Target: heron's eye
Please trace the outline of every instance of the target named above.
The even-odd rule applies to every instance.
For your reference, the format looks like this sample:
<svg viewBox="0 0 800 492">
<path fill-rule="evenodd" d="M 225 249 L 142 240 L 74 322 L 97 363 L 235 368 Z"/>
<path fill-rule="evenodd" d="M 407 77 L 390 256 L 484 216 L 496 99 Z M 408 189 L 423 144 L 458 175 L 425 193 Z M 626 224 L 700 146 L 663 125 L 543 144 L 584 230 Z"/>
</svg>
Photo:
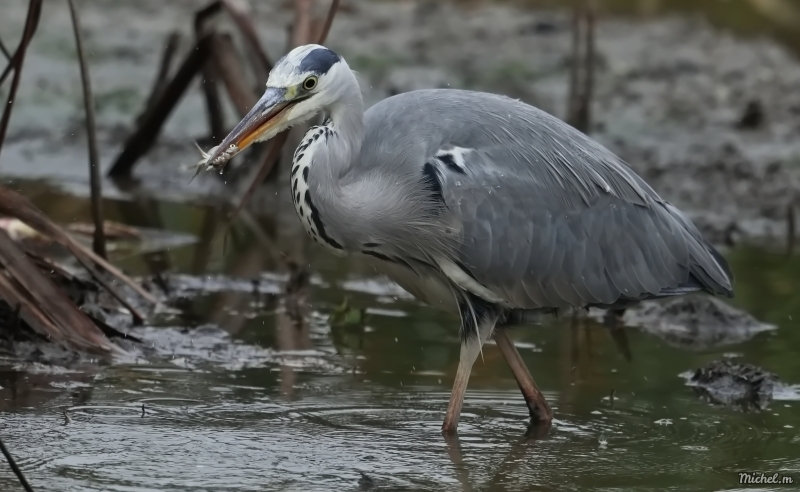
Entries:
<svg viewBox="0 0 800 492">
<path fill-rule="evenodd" d="M 307 78 L 304 81 L 302 85 L 305 90 L 309 91 L 313 89 L 317 86 L 318 78 L 315 76 L 311 76 Z"/>
</svg>

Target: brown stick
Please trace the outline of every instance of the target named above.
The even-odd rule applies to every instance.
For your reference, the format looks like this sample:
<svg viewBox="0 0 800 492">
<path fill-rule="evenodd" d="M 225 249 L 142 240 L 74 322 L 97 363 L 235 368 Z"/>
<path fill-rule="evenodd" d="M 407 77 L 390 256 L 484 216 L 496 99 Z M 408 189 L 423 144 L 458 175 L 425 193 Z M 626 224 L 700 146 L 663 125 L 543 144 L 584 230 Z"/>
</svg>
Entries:
<svg viewBox="0 0 800 492">
<path fill-rule="evenodd" d="M 105 260 L 76 241 L 48 218 L 25 197 L 7 188 L 0 187 L 0 214 L 18 218 L 41 233 L 51 238 L 66 248 L 77 258 L 81 256 L 97 264 L 133 289 L 141 296 L 153 304 L 159 303 L 152 295 L 143 289 L 131 279 Z M 90 272 L 94 277 L 98 274 L 93 267 Z"/>
<path fill-rule="evenodd" d="M 117 158 L 109 171 L 108 175 L 112 177 L 129 176 L 136 161 L 148 151 L 155 141 L 162 126 L 188 87 L 194 77 L 199 73 L 210 56 L 212 39 L 211 35 L 207 35 L 200 39 L 187 56 L 178 71 L 162 93 L 153 109 L 142 122 L 132 136 L 128 139 L 122 152 Z"/>
<path fill-rule="evenodd" d="M 79 15 L 75 8 L 73 0 L 68 0 L 73 26 L 82 82 L 84 99 L 89 160 L 89 166 L 91 209 L 94 224 L 93 247 L 95 253 L 106 259 L 106 242 L 104 228 L 104 217 L 102 203 L 102 186 L 97 145 L 94 104 L 90 78 L 83 48 Z"/>
<path fill-rule="evenodd" d="M 325 41 L 330 31 L 334 18 L 339 6 L 340 0 L 332 0 L 331 6 L 327 15 L 325 23 L 320 34 L 318 44 L 323 44 Z"/>
<path fill-rule="evenodd" d="M 154 81 L 152 88 L 144 109 L 140 115 L 136 118 L 136 123 L 140 124 L 145 117 L 154 107 L 160 96 L 163 92 L 168 81 L 173 59 L 180 43 L 181 34 L 177 31 L 173 31 L 168 37 L 163 49 L 159 66 L 159 70 Z"/>
<path fill-rule="evenodd" d="M 30 0 L 28 12 L 21 41 L 13 57 L 13 61 L 9 65 L 0 80 L 0 85 L 10 69 L 13 67 L 14 71 L 14 76 L 0 123 L 0 151 L 2 150 L 3 144 L 6 134 L 13 106 L 16 99 L 16 93 L 18 89 L 22 68 L 27 47 L 37 28 L 41 12 L 42 0 Z"/>
<path fill-rule="evenodd" d="M 585 42 L 584 85 L 582 93 L 581 103 L 578 114 L 578 128 L 585 133 L 590 132 L 591 120 L 591 110 L 593 97 L 594 85 L 595 53 L 595 7 L 594 0 L 586 0 L 585 15 L 586 31 Z"/>
<path fill-rule="evenodd" d="M 795 243 L 795 238 L 796 234 L 795 229 L 795 214 L 793 205 L 790 203 L 787 207 L 787 213 L 786 217 L 787 221 L 787 256 L 791 256 L 793 254 Z"/>
<path fill-rule="evenodd" d="M 573 4 L 571 50 L 568 96 L 566 115 L 565 119 L 572 124 L 574 121 L 577 107 L 580 61 L 581 57 L 580 48 L 581 26 L 581 12 L 580 7 L 582 0 L 573 0 Z"/>
<path fill-rule="evenodd" d="M 254 94 L 252 90 L 245 82 L 245 75 L 239 60 L 231 37 L 226 34 L 215 36 L 214 41 L 213 52 L 214 62 L 217 68 L 216 72 L 219 74 L 233 103 L 241 117 L 245 116 L 258 100 L 258 97 Z"/>
<path fill-rule="evenodd" d="M 246 190 L 239 203 L 230 216 L 230 220 L 233 220 L 246 205 L 252 197 L 256 190 L 270 172 L 278 160 L 282 149 L 288 137 L 290 130 L 286 130 L 281 133 L 272 139 L 270 147 L 263 160 L 258 172 Z"/>
<path fill-rule="evenodd" d="M 0 50 L 6 58 L 8 62 L 11 62 L 11 56 L 1 39 L 0 40 Z"/>
<path fill-rule="evenodd" d="M 35 304 L 46 313 L 55 326 L 59 327 L 63 338 L 62 342 L 72 344 L 78 348 L 112 350 L 113 346 L 94 323 L 81 311 L 76 307 L 63 291 L 58 288 L 35 267 L 4 231 L 0 231 L 0 260 L 11 275 L 30 295 Z"/>
<path fill-rule="evenodd" d="M 295 0 L 295 19 L 292 31 L 292 48 L 302 45 L 312 40 L 311 25 L 311 0 Z"/>
<path fill-rule="evenodd" d="M 596 12 L 594 0 L 575 0 L 572 30 L 572 56 L 570 69 L 569 96 L 566 120 L 577 129 L 585 133 L 590 130 L 591 122 L 591 106 L 593 97 L 594 85 L 595 51 L 595 20 Z M 580 41 L 583 35 L 583 43 Z"/>
<path fill-rule="evenodd" d="M 525 365 L 519 353 L 513 343 L 509 338 L 505 330 L 500 329 L 495 332 L 494 336 L 496 343 L 512 372 L 522 393 L 528 407 L 531 418 L 537 421 L 548 422 L 552 420 L 553 413 L 549 405 L 544 397 L 539 390 L 532 376 Z"/>
<path fill-rule="evenodd" d="M 222 4 L 225 8 L 241 32 L 250 49 L 255 56 L 255 61 L 256 76 L 259 81 L 266 80 L 268 74 L 272 67 L 267 54 L 260 41 L 256 30 L 252 20 L 252 10 L 249 4 L 246 0 L 233 1 L 229 0 L 222 0 Z"/>
</svg>

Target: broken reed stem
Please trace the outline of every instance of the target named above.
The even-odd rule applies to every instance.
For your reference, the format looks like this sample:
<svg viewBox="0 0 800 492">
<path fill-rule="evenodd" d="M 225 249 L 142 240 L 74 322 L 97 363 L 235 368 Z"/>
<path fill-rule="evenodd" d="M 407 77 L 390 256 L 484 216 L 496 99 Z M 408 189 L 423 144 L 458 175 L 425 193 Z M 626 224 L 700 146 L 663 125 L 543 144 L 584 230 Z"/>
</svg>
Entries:
<svg viewBox="0 0 800 492">
<path fill-rule="evenodd" d="M 239 203 L 231 215 L 229 220 L 233 220 L 246 205 L 252 197 L 256 190 L 270 172 L 280 157 L 281 151 L 288 137 L 290 130 L 285 130 L 272 139 L 270 147 L 256 175 L 251 182 L 248 188 L 242 197 Z"/>
<path fill-rule="evenodd" d="M 295 0 L 295 20 L 292 35 L 292 45 L 290 49 L 312 41 L 311 25 L 311 0 Z"/>
<path fill-rule="evenodd" d="M 13 62 L 10 63 L 0 80 L 0 85 L 12 66 L 14 71 L 14 76 L 0 123 L 0 151 L 2 151 L 3 143 L 5 138 L 21 75 L 21 72 L 27 47 L 37 28 L 41 12 L 42 0 L 30 0 L 28 12 L 21 41 L 17 50 L 12 58 Z"/>
<path fill-rule="evenodd" d="M 89 165 L 91 211 L 94 224 L 93 249 L 97 255 L 106 258 L 106 241 L 104 227 L 104 216 L 102 204 L 102 185 L 100 173 L 100 166 L 98 154 L 94 104 L 90 78 L 84 52 L 79 16 L 74 4 L 74 0 L 68 0 L 75 38 L 76 46 L 82 81 L 85 111 Z"/>
<path fill-rule="evenodd" d="M 220 0 L 222 4 L 238 27 L 249 47 L 250 51 L 254 56 L 254 68 L 258 80 L 262 81 L 266 79 L 272 66 L 268 56 L 259 39 L 254 25 L 252 21 L 252 9 L 247 1 Z"/>
<path fill-rule="evenodd" d="M 232 38 L 227 33 L 215 36 L 212 53 L 216 71 L 220 76 L 229 96 L 241 118 L 245 116 L 258 100 L 258 97 L 247 84 L 244 70 L 238 58 Z"/>
<path fill-rule="evenodd" d="M 1 39 L 0 40 L 0 50 L 6 58 L 8 62 L 11 62 L 11 56 Z"/>
<path fill-rule="evenodd" d="M 141 123 L 147 115 L 153 108 L 158 100 L 168 82 L 169 74 L 171 70 L 173 60 L 180 43 L 181 35 L 179 31 L 174 31 L 168 37 L 163 49 L 158 71 L 145 107 L 141 114 L 136 119 L 137 124 Z"/>
<path fill-rule="evenodd" d="M 572 56 L 570 70 L 568 103 L 566 121 L 581 132 L 588 133 L 591 123 L 591 106 L 594 88 L 595 48 L 595 24 L 596 10 L 594 0 L 576 0 L 573 16 L 572 35 Z"/>
<path fill-rule="evenodd" d="M 586 31 L 585 63 L 584 68 L 585 72 L 583 98 L 580 116 L 580 122 L 583 129 L 584 133 L 588 133 L 591 125 L 591 110 L 593 97 L 594 85 L 595 55 L 595 21 L 596 9 L 594 0 L 586 0 L 587 4 L 585 13 Z"/>
<path fill-rule="evenodd" d="M 0 440 L 0 450 L 8 462 L 12 470 L 17 477 L 20 483 L 23 487 L 26 492 L 33 492 L 32 488 L 27 481 L 22 472 L 17 465 L 15 461 L 1 439 Z"/>
<path fill-rule="evenodd" d="M 207 116 L 209 125 L 210 139 L 213 144 L 219 144 L 225 136 L 225 126 L 221 100 L 218 89 L 217 80 L 218 71 L 214 63 L 204 63 L 201 69 L 201 86 L 205 99 Z M 195 41 L 199 41 L 204 35 L 215 36 L 213 27 L 206 27 L 207 21 L 219 12 L 223 6 L 220 2 L 216 2 L 196 13 L 194 23 Z"/>
<path fill-rule="evenodd" d="M 200 39 L 189 53 L 172 79 L 166 86 L 154 106 L 127 141 L 124 148 L 108 172 L 109 177 L 122 177 L 129 176 L 137 160 L 143 156 L 155 142 L 161 129 L 167 118 L 196 76 L 210 57 L 212 41 L 212 35 L 205 35 Z"/>
<path fill-rule="evenodd" d="M 580 3 L 582 0 L 574 0 L 572 20 L 571 55 L 570 63 L 568 95 L 566 116 L 566 120 L 571 123 L 574 119 L 576 111 L 578 94 L 579 72 L 581 28 L 581 18 Z"/>
<path fill-rule="evenodd" d="M 332 2 L 318 41 L 320 45 L 324 43 L 330 31 L 334 18 L 339 6 L 340 0 L 332 0 Z"/>
</svg>

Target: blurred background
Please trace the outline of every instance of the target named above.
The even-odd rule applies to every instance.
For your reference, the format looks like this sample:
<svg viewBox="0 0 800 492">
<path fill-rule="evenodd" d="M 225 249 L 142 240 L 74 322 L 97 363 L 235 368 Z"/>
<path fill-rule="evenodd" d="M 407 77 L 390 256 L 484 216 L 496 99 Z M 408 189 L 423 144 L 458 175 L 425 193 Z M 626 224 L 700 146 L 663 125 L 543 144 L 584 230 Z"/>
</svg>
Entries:
<svg viewBox="0 0 800 492">
<path fill-rule="evenodd" d="M 341 0 L 325 43 L 358 73 L 367 106 L 394 94 L 422 88 L 446 87 L 495 92 L 523 100 L 573 124 L 618 154 L 663 197 L 682 209 L 732 263 L 737 296 L 729 309 L 699 301 L 675 307 L 648 306 L 625 319 L 626 326 L 612 331 L 593 317 L 568 317 L 513 331 L 527 366 L 555 410 L 556 422 L 544 438 L 526 431 L 527 411 L 497 348 L 488 344 L 474 370 L 457 441 L 442 439 L 439 428 L 460 353 L 456 319 L 421 304 L 356 259 L 334 257 L 306 238 L 289 196 L 288 164 L 304 129 L 292 130 L 282 148 L 265 143 L 233 161 L 224 174 L 193 174 L 199 152 L 219 142 L 263 89 L 269 67 L 292 46 L 319 39 L 330 7 L 329 1 L 76 0 L 95 109 L 95 128 L 109 260 L 145 285 L 164 304 L 137 327 L 119 312 L 107 322 L 144 340 L 113 364 L 30 342 L 8 343 L 0 363 L 0 433 L 36 490 L 650 490 L 727 490 L 738 486 L 738 471 L 780 472 L 800 479 L 800 325 L 800 257 L 795 245 L 800 205 L 800 0 L 691 0 L 481 1 Z M 89 242 L 93 227 L 83 86 L 67 0 L 46 0 L 26 53 L 0 157 L 2 186 L 26 196 L 51 219 Z M 717 359 L 749 364 L 768 372 L 769 390 L 736 376 L 757 409 L 729 403 L 692 388 L 693 371 Z M 13 61 L 32 1 L 4 0 L 0 8 L 0 68 Z M 0 226 L 21 242 L 37 239 L 9 217 Z M 11 471 L 0 466 L 0 485 L 5 491 L 17 486 Z M 0 99 L 7 102 L 11 75 L 0 84 Z M 71 265 L 68 256 L 48 250 L 55 260 Z"/>
</svg>

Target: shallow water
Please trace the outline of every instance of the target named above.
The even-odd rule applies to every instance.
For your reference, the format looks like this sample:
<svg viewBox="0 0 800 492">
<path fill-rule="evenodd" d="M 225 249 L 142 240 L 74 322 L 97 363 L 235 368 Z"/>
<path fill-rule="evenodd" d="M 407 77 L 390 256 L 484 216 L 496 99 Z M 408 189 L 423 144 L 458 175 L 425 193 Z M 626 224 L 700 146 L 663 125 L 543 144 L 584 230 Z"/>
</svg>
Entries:
<svg viewBox="0 0 800 492">
<path fill-rule="evenodd" d="M 626 342 L 621 347 L 604 327 L 590 320 L 565 319 L 515 330 L 513 336 L 529 368 L 555 410 L 556 422 L 548 433 L 528 426 L 526 408 L 498 350 L 490 342 L 474 369 L 457 440 L 443 438 L 439 431 L 460 351 L 455 319 L 416 302 L 357 261 L 334 258 L 304 240 L 290 206 L 237 225 L 226 240 L 223 213 L 210 205 L 178 199 L 139 198 L 135 189 L 111 192 L 125 200 L 106 200 L 106 218 L 146 228 L 144 245 L 115 244 L 113 259 L 128 271 L 149 278 L 154 271 L 165 271 L 172 305 L 184 310 L 159 312 L 152 325 L 132 331 L 149 342 L 132 359 L 111 365 L 83 364 L 63 367 L 7 362 L 0 365 L 0 433 L 36 491 L 455 490 L 717 490 L 738 488 L 738 471 L 780 472 L 800 480 L 800 359 L 800 256 L 742 246 L 726 253 L 738 278 L 736 305 L 778 328 L 710 348 L 625 328 Z M 687 2 L 606 2 L 607 9 L 624 14 L 692 11 L 739 34 L 771 34 L 797 49 L 796 2 L 770 0 Z M 721 357 L 733 357 L 776 373 L 786 384 L 764 412 L 748 412 L 711 405 L 686 384 L 683 374 Z M 11 182 L 61 223 L 89 220 L 88 202 L 57 190 L 85 191 L 84 181 L 55 183 Z M 283 297 L 287 275 L 280 267 L 284 252 L 309 268 L 310 282 L 297 298 Z M 365 323 L 333 328 L 327 319 L 347 297 L 349 306 L 366 309 Z M 0 465 L 0 490 L 17 490 L 18 484 L 8 468 Z M 51 156 L 38 173 L 49 176 L 65 156 L 60 152 Z M 5 172 L 37 174 L 14 162 Z"/>
<path fill-rule="evenodd" d="M 117 248 L 116 259 L 130 270 L 145 275 L 154 258 L 171 267 L 166 279 L 185 314 L 169 311 L 156 316 L 156 327 L 136 328 L 132 332 L 154 344 L 133 360 L 109 366 L 87 365 L 62 369 L 20 364 L 0 370 L 2 436 L 37 491 L 96 490 L 430 490 L 643 489 L 657 486 L 689 491 L 736 487 L 739 470 L 782 472 L 800 478 L 800 414 L 796 387 L 783 390 L 763 413 L 713 406 L 694 393 L 681 375 L 716 358 L 734 356 L 778 374 L 787 384 L 799 383 L 800 321 L 800 258 L 741 247 L 728 253 L 738 277 L 738 304 L 779 329 L 758 334 L 749 341 L 697 351 L 684 341 L 680 346 L 634 329 L 625 329 L 632 360 L 627 361 L 604 327 L 589 320 L 568 319 L 515 330 L 514 335 L 524 359 L 556 412 L 556 422 L 546 435 L 527 427 L 527 412 L 497 348 L 490 344 L 474 369 L 457 440 L 444 440 L 439 430 L 458 359 L 457 320 L 421 305 L 361 265 L 348 263 L 313 249 L 303 324 L 294 324 L 282 294 L 287 276 L 263 271 L 270 257 L 264 246 L 244 236 L 222 248 L 221 226 L 205 240 L 182 246 L 151 244 L 150 263 L 131 249 Z M 147 208 L 158 220 L 137 225 L 172 229 L 181 238 L 199 231 L 214 209 L 184 204 L 151 202 Z M 86 201 L 50 191 L 39 183 L 15 183 L 44 206 L 55 201 L 72 220 L 87 218 Z M 365 324 L 331 328 L 327 318 L 347 296 L 351 307 L 367 309 Z M 143 205 L 107 200 L 111 220 L 131 215 Z M 14 491 L 14 480 L 8 468 L 0 467 L 0 487 Z M 210 245 L 212 259 L 206 266 L 196 260 Z M 190 275 L 197 267 L 208 272 L 202 276 Z M 59 220 L 68 218 L 48 209 Z"/>
</svg>

